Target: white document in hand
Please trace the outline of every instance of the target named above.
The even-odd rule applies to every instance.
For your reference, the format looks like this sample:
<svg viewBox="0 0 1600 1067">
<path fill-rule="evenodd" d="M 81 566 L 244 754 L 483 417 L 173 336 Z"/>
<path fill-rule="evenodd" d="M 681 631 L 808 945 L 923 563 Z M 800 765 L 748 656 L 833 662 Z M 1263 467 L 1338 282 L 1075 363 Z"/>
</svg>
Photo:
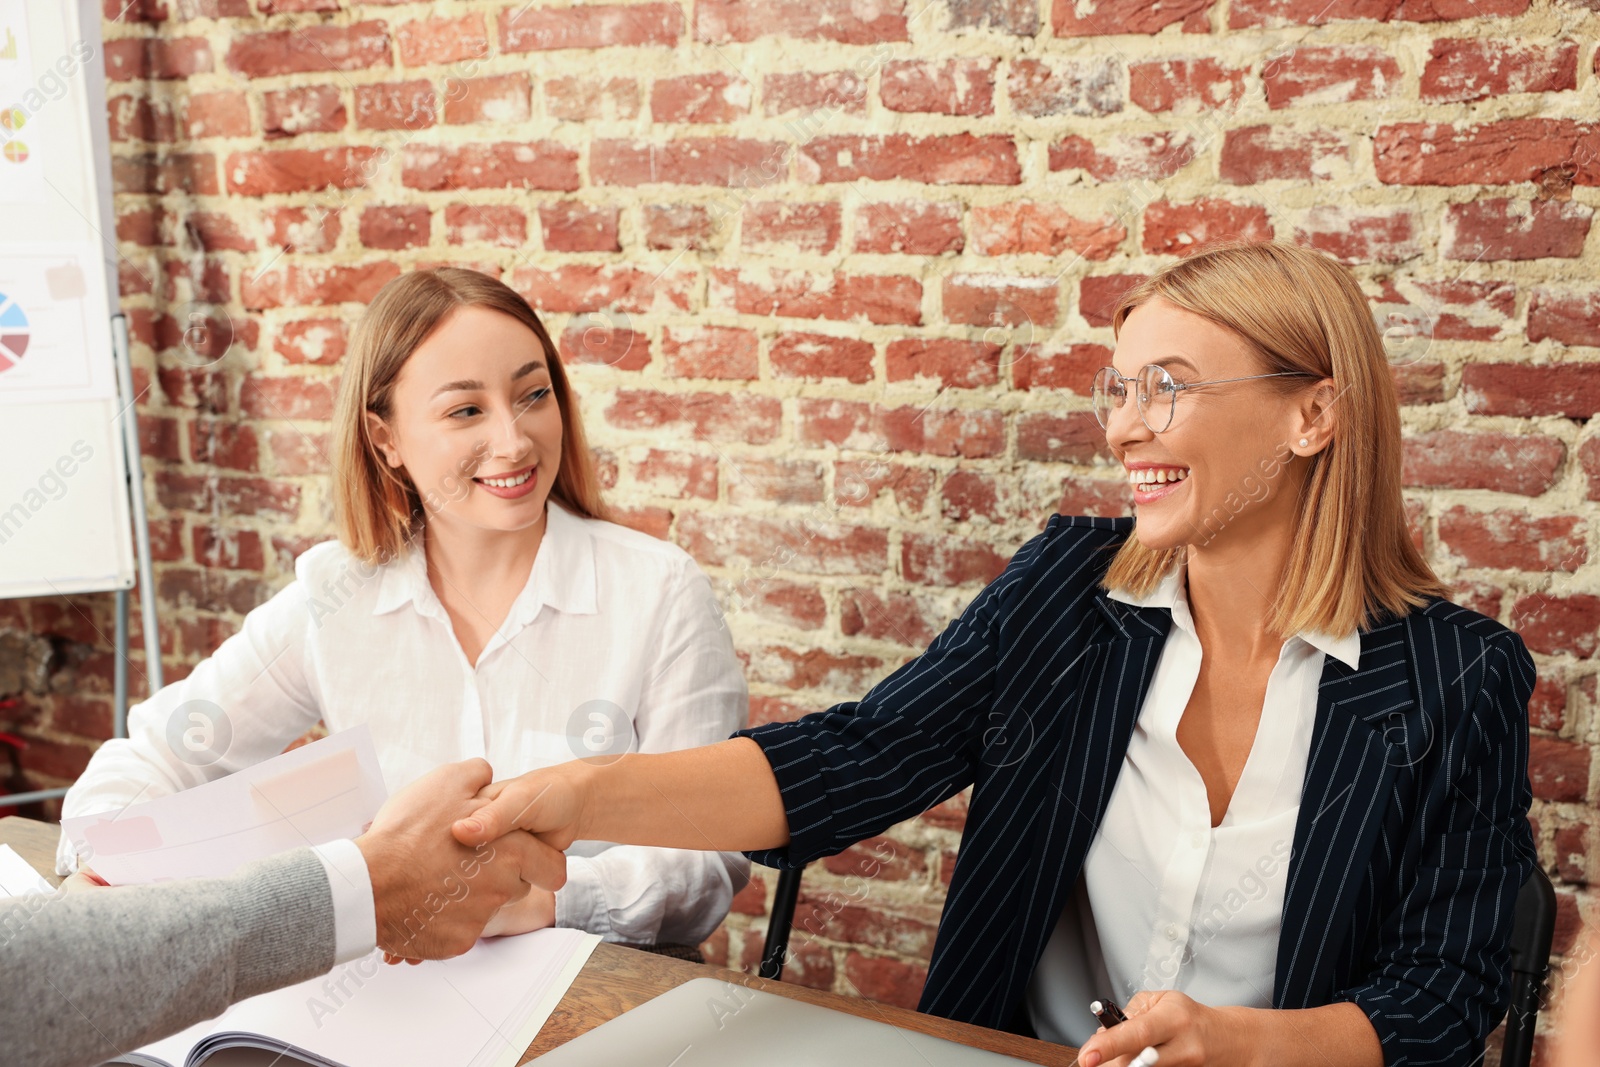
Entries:
<svg viewBox="0 0 1600 1067">
<path fill-rule="evenodd" d="M 369 731 L 363 724 L 197 787 L 116 811 L 62 819 L 62 827 L 82 862 L 113 885 L 143 884 L 182 878 L 227 876 L 243 864 L 287 850 L 360 835 L 388 796 Z"/>
</svg>

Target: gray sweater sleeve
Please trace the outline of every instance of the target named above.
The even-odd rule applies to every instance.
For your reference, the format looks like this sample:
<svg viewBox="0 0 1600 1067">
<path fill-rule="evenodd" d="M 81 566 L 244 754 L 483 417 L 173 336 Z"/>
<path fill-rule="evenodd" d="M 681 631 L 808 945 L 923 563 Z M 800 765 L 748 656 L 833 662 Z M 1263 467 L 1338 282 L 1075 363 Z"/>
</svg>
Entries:
<svg viewBox="0 0 1600 1067">
<path fill-rule="evenodd" d="M 43 1067 L 93 1065 L 221 1013 L 232 1002 L 326 973 L 335 961 L 334 905 L 325 869 L 310 849 L 300 848 L 246 866 L 230 877 L 27 897 L 0 902 L 0 1039 L 7 1064 Z"/>
</svg>

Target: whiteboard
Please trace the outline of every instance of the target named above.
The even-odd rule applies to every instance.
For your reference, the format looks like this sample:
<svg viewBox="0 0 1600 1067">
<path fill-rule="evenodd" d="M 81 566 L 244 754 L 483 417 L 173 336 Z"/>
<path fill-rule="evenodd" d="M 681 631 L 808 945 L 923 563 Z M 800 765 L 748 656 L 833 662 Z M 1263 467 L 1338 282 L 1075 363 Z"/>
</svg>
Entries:
<svg viewBox="0 0 1600 1067">
<path fill-rule="evenodd" d="M 135 418 L 131 398 L 120 397 L 110 322 L 117 302 L 117 263 L 99 5 L 95 0 L 0 0 L 0 598 L 123 589 L 134 585 L 135 567 L 123 420 Z"/>
</svg>

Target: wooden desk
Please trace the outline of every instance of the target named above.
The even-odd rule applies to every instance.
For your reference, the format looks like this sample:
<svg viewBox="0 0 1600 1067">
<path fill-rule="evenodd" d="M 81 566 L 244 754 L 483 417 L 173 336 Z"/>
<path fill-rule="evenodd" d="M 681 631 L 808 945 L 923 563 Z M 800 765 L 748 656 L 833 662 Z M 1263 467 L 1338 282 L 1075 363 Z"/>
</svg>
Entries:
<svg viewBox="0 0 1600 1067">
<path fill-rule="evenodd" d="M 524 1064 L 596 1026 L 680 984 L 699 977 L 710 977 L 767 991 L 1040 1064 L 1068 1066 L 1076 1060 L 1076 1050 L 1007 1033 L 955 1022 L 866 1000 L 781 982 L 770 982 L 735 971 L 691 963 L 603 942 L 597 947 L 520 1062 Z M 16 817 L 0 818 L 0 843 L 9 844 L 54 884 L 61 880 L 52 873 L 59 831 L 56 826 Z"/>
</svg>

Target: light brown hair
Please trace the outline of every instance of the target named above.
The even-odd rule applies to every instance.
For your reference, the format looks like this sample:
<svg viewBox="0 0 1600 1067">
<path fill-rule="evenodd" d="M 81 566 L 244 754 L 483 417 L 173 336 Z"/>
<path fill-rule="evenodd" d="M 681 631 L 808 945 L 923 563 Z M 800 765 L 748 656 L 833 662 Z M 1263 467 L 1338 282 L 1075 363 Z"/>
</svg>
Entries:
<svg viewBox="0 0 1600 1067">
<path fill-rule="evenodd" d="M 1155 273 L 1124 296 L 1112 318 L 1117 334 L 1131 311 L 1157 297 L 1220 326 L 1241 337 L 1260 362 L 1260 373 L 1296 372 L 1334 380 L 1333 431 L 1327 446 L 1302 461 L 1311 464 L 1299 499 L 1289 555 L 1268 618 L 1269 629 L 1285 636 L 1307 628 L 1338 636 L 1373 625 L 1386 612 L 1399 617 L 1448 592 L 1416 547 L 1409 532 L 1401 490 L 1402 445 L 1397 396 L 1381 338 L 1365 296 L 1351 272 L 1316 251 L 1281 242 L 1229 242 L 1208 247 Z M 1185 557 L 1187 546 L 1155 551 L 1131 535 L 1118 551 L 1100 585 L 1140 596 L 1149 592 L 1172 565 Z M 1306 387 L 1308 377 L 1262 379 L 1258 384 L 1287 396 Z"/>
<path fill-rule="evenodd" d="M 584 518 L 607 518 L 598 479 L 569 382 L 551 337 L 527 301 L 503 283 L 483 273 L 463 268 L 446 267 L 405 273 L 384 285 L 353 330 L 334 414 L 333 437 L 333 486 L 338 537 L 351 553 L 366 563 L 381 563 L 397 557 L 421 527 L 424 517 L 423 500 L 406 472 L 389 467 L 370 437 L 366 416 L 369 411 L 388 421 L 392 416 L 393 388 L 407 360 L 453 313 L 464 307 L 480 307 L 504 313 L 527 326 L 540 341 L 563 424 L 561 461 L 549 497 Z"/>
</svg>

